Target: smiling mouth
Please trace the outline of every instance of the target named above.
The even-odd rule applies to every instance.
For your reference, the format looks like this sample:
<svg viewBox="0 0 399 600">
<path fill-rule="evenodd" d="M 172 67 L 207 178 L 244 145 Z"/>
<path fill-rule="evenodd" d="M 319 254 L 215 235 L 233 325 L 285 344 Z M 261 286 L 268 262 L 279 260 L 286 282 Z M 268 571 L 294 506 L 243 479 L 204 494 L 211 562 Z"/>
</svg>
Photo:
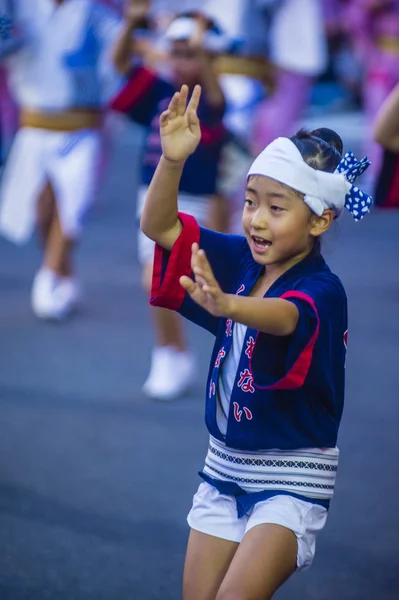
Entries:
<svg viewBox="0 0 399 600">
<path fill-rule="evenodd" d="M 256 236 L 251 236 L 251 238 L 254 243 L 255 247 L 259 249 L 264 250 L 270 247 L 272 244 L 270 241 L 260 237 Z"/>
</svg>

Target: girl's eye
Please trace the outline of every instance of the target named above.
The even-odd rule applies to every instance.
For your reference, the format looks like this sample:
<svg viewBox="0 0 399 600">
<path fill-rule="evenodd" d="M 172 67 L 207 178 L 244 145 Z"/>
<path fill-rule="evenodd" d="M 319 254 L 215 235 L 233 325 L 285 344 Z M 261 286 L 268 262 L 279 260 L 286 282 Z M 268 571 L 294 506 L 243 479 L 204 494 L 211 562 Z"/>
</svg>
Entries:
<svg viewBox="0 0 399 600">
<path fill-rule="evenodd" d="M 246 200 L 245 198 L 245 205 L 249 207 L 250 207 L 254 206 L 254 202 L 251 200 L 247 198 Z"/>
<path fill-rule="evenodd" d="M 285 210 L 281 207 L 276 205 L 272 205 L 271 208 L 272 211 L 277 212 L 281 212 Z"/>
</svg>

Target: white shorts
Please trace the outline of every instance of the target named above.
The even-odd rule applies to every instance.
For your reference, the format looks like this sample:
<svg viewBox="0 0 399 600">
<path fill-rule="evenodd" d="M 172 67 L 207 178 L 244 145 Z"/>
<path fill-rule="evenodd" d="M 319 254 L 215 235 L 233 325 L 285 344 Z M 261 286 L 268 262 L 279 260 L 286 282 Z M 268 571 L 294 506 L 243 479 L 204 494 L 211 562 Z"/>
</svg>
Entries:
<svg viewBox="0 0 399 600">
<path fill-rule="evenodd" d="M 238 518 L 235 497 L 220 494 L 216 488 L 204 481 L 199 487 L 193 499 L 193 506 L 187 518 L 189 526 L 193 529 L 209 535 L 235 542 L 240 543 L 247 532 L 257 525 L 270 523 L 283 526 L 291 530 L 296 535 L 298 544 L 297 563 L 297 570 L 302 570 L 311 566 L 314 557 L 315 551 L 316 534 L 325 526 L 328 512 L 323 506 L 303 501 L 292 496 L 285 495 L 275 496 L 267 500 L 256 503 L 244 517 Z"/>
<path fill-rule="evenodd" d="M 23 127 L 17 133 L 4 170 L 0 191 L 0 232 L 16 243 L 24 243 L 28 240 L 35 226 L 37 202 L 46 182 L 50 181 L 54 189 L 62 227 L 65 234 L 71 238 L 77 237 L 80 232 L 83 217 L 94 199 L 102 146 L 102 135 L 99 130 L 89 129 L 72 132 L 49 131 L 37 128 Z"/>
<path fill-rule="evenodd" d="M 189 214 L 196 219 L 200 226 L 207 226 L 211 199 L 205 196 L 198 196 L 185 193 L 179 193 L 178 202 L 178 207 L 179 211 Z M 137 243 L 138 258 L 141 265 L 152 264 L 155 245 L 155 243 L 151 240 L 139 229 Z M 138 191 L 137 208 L 136 212 L 138 220 L 140 219 L 143 209 L 148 190 L 148 186 L 141 186 Z"/>
</svg>

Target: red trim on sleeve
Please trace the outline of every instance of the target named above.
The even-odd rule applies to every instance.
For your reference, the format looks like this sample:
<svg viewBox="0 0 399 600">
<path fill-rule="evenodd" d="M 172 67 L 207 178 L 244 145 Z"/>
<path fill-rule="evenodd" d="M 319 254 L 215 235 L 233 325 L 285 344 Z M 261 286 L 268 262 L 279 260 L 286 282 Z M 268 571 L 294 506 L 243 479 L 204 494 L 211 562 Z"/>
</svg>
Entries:
<svg viewBox="0 0 399 600">
<path fill-rule="evenodd" d="M 276 390 L 289 389 L 298 389 L 303 385 L 308 373 L 311 364 L 314 346 L 318 337 L 320 327 L 320 323 L 317 309 L 313 299 L 308 295 L 299 291 L 292 290 L 285 293 L 280 297 L 284 299 L 294 298 L 305 301 L 311 306 L 314 311 L 317 321 L 316 329 L 308 342 L 288 372 L 279 380 L 273 384 L 268 386 L 261 386 L 257 385 L 253 379 L 254 386 L 258 389 Z M 249 367 L 253 377 L 252 364 L 252 357 L 249 362 Z"/>
<path fill-rule="evenodd" d="M 142 67 L 139 67 L 135 69 L 125 85 L 115 97 L 111 100 L 111 108 L 116 111 L 126 113 L 144 97 L 153 86 L 157 79 L 157 75 L 149 70 Z"/>
<path fill-rule="evenodd" d="M 155 248 L 153 268 L 153 275 L 150 302 L 151 306 L 159 306 L 173 310 L 179 309 L 183 302 L 186 292 L 179 282 L 179 278 L 184 275 L 191 276 L 191 248 L 193 243 L 199 243 L 200 237 L 200 228 L 195 218 L 190 215 L 183 213 L 178 213 L 183 226 L 181 234 L 175 243 L 170 254 L 164 274 L 162 274 L 164 263 L 165 250 L 157 244 Z"/>
<path fill-rule="evenodd" d="M 222 141 L 226 134 L 226 130 L 224 125 L 225 124 L 221 123 L 214 127 L 210 127 L 203 124 L 200 125 L 201 131 L 201 139 L 200 141 L 201 145 L 215 144 Z"/>
</svg>

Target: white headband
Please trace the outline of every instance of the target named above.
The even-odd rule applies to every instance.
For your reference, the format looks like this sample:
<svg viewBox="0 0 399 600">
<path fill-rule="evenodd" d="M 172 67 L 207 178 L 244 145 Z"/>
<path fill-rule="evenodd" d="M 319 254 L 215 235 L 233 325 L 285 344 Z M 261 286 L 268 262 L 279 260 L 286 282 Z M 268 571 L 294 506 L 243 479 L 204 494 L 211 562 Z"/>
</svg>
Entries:
<svg viewBox="0 0 399 600">
<path fill-rule="evenodd" d="M 337 217 L 341 214 L 346 202 L 346 197 L 351 190 L 353 184 L 346 180 L 343 172 L 329 173 L 314 169 L 305 163 L 300 152 L 291 140 L 282 137 L 276 139 L 264 149 L 254 161 L 249 170 L 248 175 L 261 175 L 269 177 L 294 189 L 304 194 L 304 201 L 316 215 L 321 216 L 326 209 L 331 208 Z"/>
<path fill-rule="evenodd" d="M 197 28 L 197 23 L 195 19 L 190 17 L 179 17 L 172 21 L 165 33 L 165 38 L 170 41 L 185 40 L 189 40 L 195 35 Z M 231 42 L 228 38 L 228 36 L 224 34 L 216 27 L 205 31 L 203 40 L 204 48 L 211 52 L 221 52 L 227 49 Z"/>
</svg>

